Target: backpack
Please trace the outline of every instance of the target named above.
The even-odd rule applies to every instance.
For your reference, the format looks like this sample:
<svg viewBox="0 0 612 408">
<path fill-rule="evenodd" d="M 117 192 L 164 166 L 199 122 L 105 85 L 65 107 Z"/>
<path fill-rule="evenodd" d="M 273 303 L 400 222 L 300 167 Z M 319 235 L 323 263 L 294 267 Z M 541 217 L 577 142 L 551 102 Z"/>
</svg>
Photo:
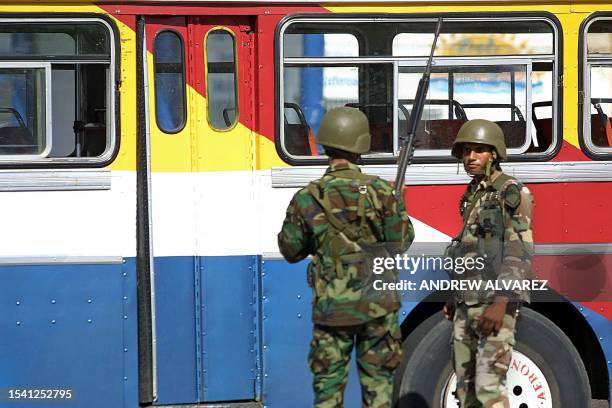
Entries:
<svg viewBox="0 0 612 408">
<path fill-rule="evenodd" d="M 334 214 L 329 194 L 326 190 L 327 184 L 330 180 L 325 177 L 309 184 L 307 189 L 323 211 L 328 221 L 328 228 L 321 243 L 317 249 L 313 261 L 309 266 L 308 273 L 309 284 L 313 287 L 317 279 L 321 279 L 329 283 L 335 279 L 346 280 L 346 286 L 355 290 L 355 296 L 363 301 L 381 303 L 398 302 L 399 297 L 395 291 L 386 291 L 374 290 L 373 285 L 374 281 L 378 279 L 384 282 L 395 282 L 399 279 L 396 268 L 384 268 L 378 265 L 377 269 L 381 273 L 374 273 L 375 258 L 385 258 L 393 256 L 393 244 L 388 245 L 377 238 L 367 221 L 366 212 L 366 207 L 373 207 L 371 196 L 376 194 L 373 183 L 378 177 L 363 174 L 357 171 L 349 169 L 333 172 L 332 177 L 338 176 L 356 181 L 358 185 L 357 215 L 358 223 L 343 222 Z"/>
</svg>

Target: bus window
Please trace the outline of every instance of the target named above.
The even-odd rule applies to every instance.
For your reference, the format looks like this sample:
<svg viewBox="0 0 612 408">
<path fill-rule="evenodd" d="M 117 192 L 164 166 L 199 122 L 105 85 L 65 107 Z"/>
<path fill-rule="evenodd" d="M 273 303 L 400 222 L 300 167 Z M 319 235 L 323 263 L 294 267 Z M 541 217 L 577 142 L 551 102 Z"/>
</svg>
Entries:
<svg viewBox="0 0 612 408">
<path fill-rule="evenodd" d="M 438 42 L 436 55 L 461 57 L 468 56 L 490 56 L 537 55 L 554 53 L 554 43 L 552 27 L 549 23 L 539 20 L 507 20 L 493 18 L 488 21 L 483 20 L 467 21 L 445 19 L 443 31 L 440 35 Z M 434 38 L 433 30 L 423 30 L 417 26 L 412 25 L 401 28 L 401 32 L 394 37 L 392 47 L 394 56 L 406 56 L 415 57 L 428 55 Z"/>
<path fill-rule="evenodd" d="M 115 72 L 110 69 L 114 59 L 114 48 L 111 39 L 112 31 L 105 21 L 94 19 L 82 20 L 47 21 L 40 19 L 21 22 L 16 19 L 0 25 L 0 55 L 3 60 L 0 64 L 0 162 L 16 164 L 43 160 L 47 163 L 102 163 L 111 157 L 115 146 L 113 117 L 110 113 L 109 104 L 114 104 L 114 93 L 110 91 Z"/>
<path fill-rule="evenodd" d="M 318 125 L 324 113 L 335 106 L 353 106 L 363 111 L 369 117 L 373 147 L 363 160 L 376 159 L 376 163 L 393 162 L 401 144 L 401 137 L 406 133 L 407 121 L 432 42 L 437 19 L 429 17 L 387 17 L 366 18 L 359 16 L 325 17 L 301 16 L 285 21 L 279 30 L 280 56 L 281 102 L 278 127 L 280 146 L 292 164 L 307 164 L 311 160 L 322 161 L 320 146 L 313 148 L 309 138 L 318 131 Z M 526 156 L 545 158 L 545 154 L 554 150 L 560 139 L 556 123 L 558 118 L 558 37 L 556 25 L 546 17 L 513 15 L 509 13 L 486 18 L 451 16 L 445 18 L 435 55 L 435 62 L 422 120 L 417 129 L 416 156 L 421 161 L 451 160 L 450 147 L 461 125 L 470 119 L 487 118 L 497 122 L 505 134 L 511 161 Z M 298 122 L 288 118 L 298 106 L 305 120 Z M 539 103 L 538 118 L 534 116 L 533 103 Z"/>
<path fill-rule="evenodd" d="M 178 133 L 185 125 L 186 119 L 185 94 L 183 42 L 177 31 L 165 30 L 158 33 L 155 38 L 154 47 L 155 87 L 155 104 L 157 125 L 164 133 Z"/>
<path fill-rule="evenodd" d="M 237 104 L 237 82 L 235 38 L 231 32 L 225 29 L 214 29 L 207 34 L 206 39 L 207 91 L 208 117 L 209 124 L 216 130 L 228 130 L 236 124 L 238 119 Z"/>
<path fill-rule="evenodd" d="M 284 99 L 285 107 L 283 112 L 284 128 L 284 146 L 287 152 L 294 156 L 315 156 L 323 153 L 321 146 L 311 147 L 321 119 L 325 112 L 337 107 L 346 106 L 357 108 L 366 114 L 369 120 L 372 137 L 370 155 L 392 154 L 394 149 L 393 132 L 393 113 L 392 94 L 386 90 L 387 80 L 392 77 L 393 68 L 392 64 L 344 64 L 336 66 L 311 64 L 306 66 L 286 66 L 283 79 Z M 291 118 L 291 113 L 286 109 L 287 105 L 299 107 L 304 119 L 299 125 Z M 360 92 L 366 89 L 370 90 L 371 94 L 367 103 L 360 99 Z"/>
<path fill-rule="evenodd" d="M 306 33 L 298 34 L 286 33 L 283 45 L 285 57 L 357 57 L 359 54 L 359 46 L 357 38 L 353 34 L 337 33 L 320 34 L 316 33 Z"/>
<path fill-rule="evenodd" d="M 415 140 L 417 149 L 428 150 L 449 150 L 462 124 L 471 119 L 484 118 L 497 122 L 504 131 L 507 147 L 522 152 L 526 150 L 530 142 L 530 136 L 526 129 L 527 105 L 526 81 L 529 65 L 465 65 L 461 67 L 452 66 L 436 69 L 431 78 L 431 89 L 423 112 L 422 123 L 419 127 Z M 412 108 L 413 83 L 418 83 L 421 76 L 421 68 L 409 67 L 399 67 L 399 104 L 409 113 Z M 403 116 L 400 120 L 400 127 L 405 120 Z"/>
<path fill-rule="evenodd" d="M 0 98 L 4 100 L 0 107 L 0 155 L 31 155 L 38 156 L 48 153 L 48 146 L 46 120 L 49 111 L 46 98 L 46 77 L 47 71 L 44 67 L 36 68 L 5 68 L 0 66 Z"/>
<path fill-rule="evenodd" d="M 583 139 L 587 150 L 596 155 L 609 155 L 612 151 L 612 21 L 612 17 L 600 17 L 592 19 L 586 23 L 584 32 L 582 34 L 583 48 L 585 52 L 583 63 L 586 67 L 583 71 L 583 87 L 585 95 L 585 102 L 583 106 Z"/>
<path fill-rule="evenodd" d="M 495 121 L 503 129 L 510 156 L 541 154 L 551 149 L 558 139 L 554 134 L 553 108 L 554 74 L 556 66 L 554 25 L 543 19 L 525 19 L 500 17 L 483 20 L 446 19 L 436 49 L 436 65 L 431 77 L 430 87 L 421 123 L 418 128 L 416 138 L 417 156 L 442 156 L 450 154 L 450 148 L 462 124 L 468 120 L 481 118 Z M 433 39 L 433 29 L 429 31 L 415 26 L 406 26 L 393 39 L 392 49 L 393 55 L 402 58 L 398 72 L 398 105 L 409 112 L 424 65 L 424 57 L 429 53 Z M 533 105 L 536 101 L 549 103 L 550 116 L 535 119 L 533 115 Z M 399 110 L 398 128 L 400 133 L 406 125 L 407 116 Z"/>
</svg>

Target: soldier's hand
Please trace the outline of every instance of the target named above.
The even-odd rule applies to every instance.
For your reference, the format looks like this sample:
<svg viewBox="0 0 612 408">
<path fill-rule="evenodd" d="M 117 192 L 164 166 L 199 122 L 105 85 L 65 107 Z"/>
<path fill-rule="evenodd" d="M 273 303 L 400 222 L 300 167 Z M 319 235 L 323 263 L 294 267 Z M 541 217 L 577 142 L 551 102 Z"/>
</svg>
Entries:
<svg viewBox="0 0 612 408">
<path fill-rule="evenodd" d="M 450 301 L 443 306 L 443 312 L 444 318 L 450 321 L 453 321 L 455 313 L 455 306 L 454 302 Z"/>
<path fill-rule="evenodd" d="M 490 334 L 497 335 L 502 326 L 504 316 L 506 312 L 507 298 L 497 298 L 495 302 L 487 307 L 480 318 L 479 324 L 478 326 L 479 330 L 483 336 L 489 336 Z"/>
</svg>

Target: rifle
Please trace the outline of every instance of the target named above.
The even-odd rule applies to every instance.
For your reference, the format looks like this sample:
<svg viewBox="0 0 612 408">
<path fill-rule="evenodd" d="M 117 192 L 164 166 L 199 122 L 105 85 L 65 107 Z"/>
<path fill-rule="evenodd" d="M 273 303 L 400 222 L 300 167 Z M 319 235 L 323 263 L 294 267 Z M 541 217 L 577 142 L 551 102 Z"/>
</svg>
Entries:
<svg viewBox="0 0 612 408">
<path fill-rule="evenodd" d="M 439 16 L 437 24 L 434 38 L 427 64 L 422 77 L 419 82 L 412 110 L 411 111 L 407 127 L 407 135 L 404 139 L 398 160 L 398 168 L 395 183 L 395 195 L 398 200 L 401 197 L 404 183 L 406 168 L 410 163 L 414 154 L 414 140 L 418 125 L 421 118 L 429 86 L 433 56 L 443 21 L 442 17 Z"/>
</svg>

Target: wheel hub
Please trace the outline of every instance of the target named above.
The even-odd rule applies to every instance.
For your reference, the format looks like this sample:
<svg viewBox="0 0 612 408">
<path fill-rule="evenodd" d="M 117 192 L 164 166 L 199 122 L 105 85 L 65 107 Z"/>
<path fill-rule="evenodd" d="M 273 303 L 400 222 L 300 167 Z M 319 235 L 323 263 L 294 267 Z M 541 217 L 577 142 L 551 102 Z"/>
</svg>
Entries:
<svg viewBox="0 0 612 408">
<path fill-rule="evenodd" d="M 523 354 L 515 350 L 513 353 L 507 377 L 507 386 L 510 403 L 511 408 L 552 408 L 552 398 L 549 386 L 542 372 L 533 361 Z M 449 378 L 442 395 L 442 406 L 445 408 L 459 408 L 453 393 L 456 387 L 456 377 L 454 372 Z"/>
</svg>

